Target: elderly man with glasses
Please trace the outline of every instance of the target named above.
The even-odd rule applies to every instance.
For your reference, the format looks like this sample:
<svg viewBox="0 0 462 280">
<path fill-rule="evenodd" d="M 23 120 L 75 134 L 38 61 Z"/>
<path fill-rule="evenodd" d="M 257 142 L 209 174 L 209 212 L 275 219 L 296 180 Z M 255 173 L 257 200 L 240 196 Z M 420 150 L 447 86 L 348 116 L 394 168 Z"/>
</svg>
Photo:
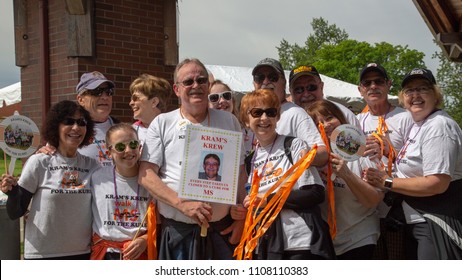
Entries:
<svg viewBox="0 0 462 280">
<path fill-rule="evenodd" d="M 276 128 L 277 134 L 292 136 L 299 138 L 305 141 L 310 147 L 317 143 L 318 147 L 316 156 L 313 162 L 314 166 L 322 166 L 326 164 L 328 159 L 327 150 L 323 142 L 315 124 L 311 118 L 304 109 L 291 102 L 287 102 L 285 90 L 286 86 L 286 78 L 282 67 L 279 61 L 271 58 L 265 58 L 258 63 L 254 68 L 252 72 L 255 91 L 262 88 L 272 90 L 278 97 L 281 103 L 281 115 Z"/>
<path fill-rule="evenodd" d="M 301 107 L 306 109 L 310 105 L 319 100 L 324 100 L 324 94 L 323 92 L 324 84 L 318 71 L 314 66 L 306 65 L 304 66 L 299 66 L 291 71 L 289 77 L 289 90 L 292 98 L 292 102 Z M 349 124 L 359 127 L 359 123 L 354 113 L 342 104 L 332 101 L 342 112 Z"/>
<path fill-rule="evenodd" d="M 177 194 L 180 189 L 181 169 L 185 144 L 186 125 L 193 124 L 198 126 L 218 128 L 235 131 L 241 131 L 240 125 L 235 116 L 226 112 L 208 107 L 209 84 L 208 73 L 202 62 L 197 59 L 186 59 L 178 64 L 174 72 L 174 82 L 173 89 L 181 102 L 180 108 L 158 116 L 152 121 L 146 136 L 146 145 L 143 149 L 140 166 L 139 181 L 157 200 L 158 211 L 161 218 L 161 240 L 159 246 L 159 259 L 167 260 L 228 259 L 233 259 L 234 244 L 239 242 L 245 220 L 230 217 L 230 205 L 180 199 Z M 244 155 L 242 152 L 240 171 L 245 176 L 240 176 L 238 195 L 238 201 L 240 204 L 245 196 L 244 185 L 247 179 L 245 175 L 244 164 Z M 201 226 L 209 229 L 206 237 L 200 237 Z"/>
</svg>

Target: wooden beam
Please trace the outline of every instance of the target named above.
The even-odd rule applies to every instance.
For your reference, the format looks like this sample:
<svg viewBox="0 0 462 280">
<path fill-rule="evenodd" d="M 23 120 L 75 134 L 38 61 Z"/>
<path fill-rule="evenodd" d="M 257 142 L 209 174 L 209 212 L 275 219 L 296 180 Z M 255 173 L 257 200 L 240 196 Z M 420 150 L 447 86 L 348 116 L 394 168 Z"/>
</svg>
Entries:
<svg viewBox="0 0 462 280">
<path fill-rule="evenodd" d="M 67 10 L 70 15 L 84 15 L 86 12 L 85 0 L 66 0 L 66 6 Z"/>
<path fill-rule="evenodd" d="M 14 0 L 13 4 L 14 16 L 14 22 L 15 44 L 15 65 L 21 67 L 29 65 L 28 47 L 28 43 L 29 35 L 28 37 L 27 18 L 27 0 Z"/>
<path fill-rule="evenodd" d="M 164 35 L 164 65 L 176 66 L 178 63 L 178 58 L 179 54 L 178 50 L 177 29 L 177 0 L 164 0 Z"/>
<path fill-rule="evenodd" d="M 90 57 L 94 56 L 95 50 L 95 44 L 93 22 L 93 0 L 85 0 L 87 9 L 85 14 L 82 15 L 78 14 L 68 14 L 66 19 L 68 34 L 68 57 Z"/>
</svg>

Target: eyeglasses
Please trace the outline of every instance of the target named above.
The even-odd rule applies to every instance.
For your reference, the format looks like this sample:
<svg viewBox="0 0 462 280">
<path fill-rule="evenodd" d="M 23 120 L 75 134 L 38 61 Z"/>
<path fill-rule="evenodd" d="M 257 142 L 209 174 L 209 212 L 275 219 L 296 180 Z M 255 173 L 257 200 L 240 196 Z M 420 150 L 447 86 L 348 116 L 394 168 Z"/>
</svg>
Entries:
<svg viewBox="0 0 462 280">
<path fill-rule="evenodd" d="M 296 94 L 301 94 L 305 92 L 305 90 L 309 92 L 312 92 L 317 90 L 318 89 L 318 85 L 314 84 L 311 84 L 306 87 L 302 87 L 302 86 L 293 88 L 293 92 Z"/>
<path fill-rule="evenodd" d="M 278 112 L 279 111 L 275 108 L 262 109 L 260 108 L 254 108 L 248 111 L 248 114 L 249 112 L 251 116 L 255 118 L 259 118 L 265 113 L 267 117 L 272 118 L 276 117 Z"/>
<path fill-rule="evenodd" d="M 199 85 L 203 85 L 207 83 L 208 82 L 208 78 L 206 77 L 198 77 L 198 78 L 194 80 L 195 79 L 188 79 L 181 82 L 178 82 L 178 84 L 180 84 L 185 87 L 192 87 L 195 82 Z"/>
<path fill-rule="evenodd" d="M 87 124 L 87 123 L 86 119 L 82 118 L 77 119 L 71 118 L 66 118 L 61 122 L 63 125 L 70 126 L 74 126 L 74 124 L 77 124 L 79 126 L 86 126 Z"/>
<path fill-rule="evenodd" d="M 205 164 L 206 166 L 215 167 L 219 166 L 220 165 L 216 162 L 214 162 L 212 163 L 206 162 Z"/>
<path fill-rule="evenodd" d="M 109 96 L 113 96 L 114 94 L 114 88 L 111 87 L 101 88 L 98 87 L 98 88 L 91 90 L 87 90 L 87 91 L 91 96 L 100 97 L 104 92 Z"/>
<path fill-rule="evenodd" d="M 372 84 L 373 83 L 378 86 L 382 86 L 385 85 L 386 81 L 385 79 L 381 78 L 373 80 L 365 80 L 361 81 L 361 85 L 366 88 L 371 86 Z"/>
<path fill-rule="evenodd" d="M 253 78 L 254 78 L 254 82 L 258 83 L 256 84 L 262 84 L 266 78 L 267 79 L 269 80 L 269 81 L 274 83 L 278 81 L 279 79 L 279 74 L 275 72 L 272 72 L 267 75 L 263 74 L 264 73 L 259 73 L 255 74 Z"/>
<path fill-rule="evenodd" d="M 403 90 L 404 95 L 408 97 L 414 94 L 415 93 L 424 94 L 428 94 L 431 90 L 433 88 L 426 86 L 419 86 L 421 87 L 409 88 Z"/>
<path fill-rule="evenodd" d="M 140 145 L 140 142 L 137 140 L 133 140 L 124 143 L 122 142 L 117 143 L 113 146 L 108 147 L 111 148 L 113 147 L 116 152 L 121 153 L 125 151 L 127 146 L 131 149 L 133 150 L 137 149 Z"/>
<path fill-rule="evenodd" d="M 219 101 L 221 97 L 228 101 L 232 99 L 232 92 L 228 91 L 225 92 L 219 93 L 208 94 L 208 100 L 213 103 L 215 103 Z"/>
</svg>

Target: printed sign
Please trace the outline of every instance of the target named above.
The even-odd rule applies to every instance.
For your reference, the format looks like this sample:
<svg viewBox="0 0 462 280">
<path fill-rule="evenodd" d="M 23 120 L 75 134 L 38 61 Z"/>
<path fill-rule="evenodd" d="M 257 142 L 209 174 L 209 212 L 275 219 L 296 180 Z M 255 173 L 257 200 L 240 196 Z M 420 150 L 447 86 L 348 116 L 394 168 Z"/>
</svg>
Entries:
<svg viewBox="0 0 462 280">
<path fill-rule="evenodd" d="M 28 157 L 34 153 L 38 147 L 40 140 L 39 130 L 36 124 L 30 118 L 20 115 L 13 115 L 3 120 L 0 126 L 0 148 L 7 154 L 13 158 L 24 158 Z"/>
<path fill-rule="evenodd" d="M 330 140 L 331 148 L 333 153 L 337 154 L 347 161 L 354 161 L 363 155 L 366 147 L 366 137 L 364 133 L 358 127 L 351 125 L 345 124 L 339 126 L 335 128 L 331 135 Z"/>
<path fill-rule="evenodd" d="M 240 159 L 243 133 L 239 132 L 199 126 L 187 125 L 185 138 L 186 143 L 183 160 L 179 193 L 179 197 L 188 199 L 229 204 L 236 204 L 239 175 Z"/>
</svg>

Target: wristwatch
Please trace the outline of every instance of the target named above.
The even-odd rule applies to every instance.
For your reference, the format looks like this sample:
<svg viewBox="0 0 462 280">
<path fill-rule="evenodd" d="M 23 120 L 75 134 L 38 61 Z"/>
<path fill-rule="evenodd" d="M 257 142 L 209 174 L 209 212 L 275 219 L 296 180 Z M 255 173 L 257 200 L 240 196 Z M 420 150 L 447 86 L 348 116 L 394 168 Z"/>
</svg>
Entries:
<svg viewBox="0 0 462 280">
<path fill-rule="evenodd" d="M 391 177 L 387 177 L 384 182 L 384 187 L 386 191 L 387 192 L 391 190 L 393 186 L 393 178 Z"/>
</svg>

